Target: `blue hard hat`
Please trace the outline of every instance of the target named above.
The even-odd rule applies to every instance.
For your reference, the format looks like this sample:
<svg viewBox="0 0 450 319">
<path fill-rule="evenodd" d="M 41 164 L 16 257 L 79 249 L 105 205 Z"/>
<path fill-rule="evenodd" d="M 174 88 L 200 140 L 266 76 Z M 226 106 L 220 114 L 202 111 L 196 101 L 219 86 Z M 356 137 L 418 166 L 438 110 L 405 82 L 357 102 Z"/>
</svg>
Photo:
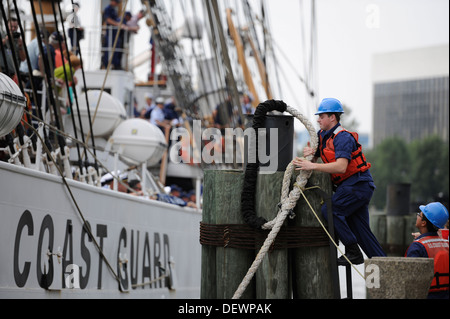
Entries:
<svg viewBox="0 0 450 319">
<path fill-rule="evenodd" d="M 435 226 L 441 229 L 445 226 L 446 223 L 449 218 L 449 214 L 446 208 L 442 203 L 438 202 L 433 202 L 426 205 L 422 205 L 419 207 L 420 209 L 428 220 Z"/>
<path fill-rule="evenodd" d="M 324 113 L 344 113 L 344 111 L 342 105 L 340 101 L 334 98 L 327 98 L 323 99 L 319 106 L 318 111 L 318 112 L 314 114 L 317 115 Z"/>
</svg>

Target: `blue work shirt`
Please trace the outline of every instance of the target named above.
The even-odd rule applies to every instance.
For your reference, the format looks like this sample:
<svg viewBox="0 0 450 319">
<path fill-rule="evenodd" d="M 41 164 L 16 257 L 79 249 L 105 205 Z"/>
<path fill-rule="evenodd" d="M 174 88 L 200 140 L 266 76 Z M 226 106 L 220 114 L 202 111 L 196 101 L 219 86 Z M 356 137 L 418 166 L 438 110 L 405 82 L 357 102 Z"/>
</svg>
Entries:
<svg viewBox="0 0 450 319">
<path fill-rule="evenodd" d="M 104 21 L 109 25 L 107 21 L 108 18 L 110 18 L 116 21 L 116 22 L 120 22 L 120 20 L 119 18 L 116 10 L 114 6 L 109 5 L 104 9 L 103 16 L 103 21 Z"/>
<path fill-rule="evenodd" d="M 350 133 L 344 131 L 341 132 L 335 137 L 333 142 L 335 151 L 335 159 L 341 158 L 345 158 L 351 161 L 351 153 L 357 150 L 357 145 L 356 141 Z M 366 171 L 357 173 L 349 177 L 340 183 L 339 186 L 344 185 L 353 185 L 359 182 L 364 181 L 369 182 L 369 185 L 375 189 L 375 185 L 369 169 Z M 328 131 L 318 131 L 319 142 L 322 136 L 322 144 L 318 146 L 315 156 L 319 158 L 321 152 L 326 146 L 327 140 L 334 135 L 334 131 L 342 124 L 339 123 Z"/>
</svg>

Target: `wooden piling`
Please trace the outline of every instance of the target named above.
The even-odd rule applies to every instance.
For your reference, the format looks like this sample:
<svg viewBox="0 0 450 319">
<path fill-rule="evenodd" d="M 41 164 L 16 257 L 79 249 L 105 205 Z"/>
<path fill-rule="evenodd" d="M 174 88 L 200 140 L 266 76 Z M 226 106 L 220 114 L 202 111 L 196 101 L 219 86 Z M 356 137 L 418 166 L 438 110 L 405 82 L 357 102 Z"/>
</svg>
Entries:
<svg viewBox="0 0 450 319">
<path fill-rule="evenodd" d="M 377 239 L 385 251 L 386 249 L 386 232 L 387 228 L 386 223 L 386 213 L 382 211 L 372 211 L 374 212 L 370 212 L 370 227 L 374 235 Z"/>
<path fill-rule="evenodd" d="M 399 183 L 397 184 L 392 184 L 388 185 L 387 192 L 386 219 L 386 252 L 388 256 L 404 256 L 406 250 L 410 243 L 412 242 L 413 238 L 410 234 L 415 231 L 415 214 L 409 214 L 410 200 L 410 184 L 405 184 Z"/>
<path fill-rule="evenodd" d="M 249 250 L 226 247 L 213 247 L 204 245 L 202 248 L 202 269 L 201 298 L 214 299 L 230 299 L 241 282 L 254 259 L 255 255 L 254 250 Z M 241 195 L 244 177 L 242 171 L 238 170 L 206 170 L 204 176 L 203 215 L 202 221 L 205 223 L 218 224 L 244 224 L 240 208 Z M 241 298 L 255 298 L 255 283 L 253 280 Z"/>
<path fill-rule="evenodd" d="M 200 297 L 203 299 L 217 299 L 216 288 L 216 246 L 203 245 L 202 248 L 201 273 L 201 290 Z M 205 171 L 204 176 L 203 208 L 202 221 L 203 223 L 212 224 L 216 224 L 216 212 L 220 210 L 220 205 L 219 201 L 215 200 L 216 192 L 220 189 L 218 184 L 216 186 L 216 180 L 211 175 L 211 171 Z"/>
<path fill-rule="evenodd" d="M 330 260 L 330 246 L 321 246 L 317 247 L 310 245 L 310 246 L 293 249 L 293 297 L 301 299 L 329 299 L 333 298 L 333 287 L 332 272 Z M 297 226 L 308 227 L 321 227 L 319 223 L 308 205 L 301 195 L 294 210 L 296 216 L 293 223 Z M 332 191 L 331 181 L 328 173 L 313 172 L 305 188 L 317 186 L 330 195 Z M 318 191 L 314 188 L 309 190 L 305 190 L 305 194 L 309 202 L 316 213 L 323 221 L 321 211 L 322 201 L 322 197 Z"/>
<path fill-rule="evenodd" d="M 256 299 L 286 299 L 290 298 L 290 294 L 291 286 L 289 282 L 289 274 L 288 251 L 288 248 L 270 250 L 266 255 L 256 273 Z M 256 204 L 255 206 L 257 214 L 269 221 L 276 217 L 278 212 L 278 204 L 281 198 L 281 192 L 284 172 L 276 172 L 273 174 L 260 174 L 257 181 Z M 286 219 L 284 225 L 288 224 Z"/>
<path fill-rule="evenodd" d="M 386 245 L 387 249 L 386 254 L 389 256 L 400 256 L 404 254 L 405 222 L 404 216 L 395 216 L 387 215 L 386 218 L 387 233 L 386 234 Z"/>
<path fill-rule="evenodd" d="M 414 239 L 412 233 L 419 232 L 415 226 L 416 218 L 417 217 L 415 213 L 402 216 L 387 216 L 385 212 L 375 212 L 370 214 L 370 226 L 375 236 L 388 256 L 397 257 L 403 257 L 407 249 Z"/>
<path fill-rule="evenodd" d="M 411 234 L 419 231 L 415 225 L 417 217 L 416 213 L 412 213 L 404 216 L 404 245 L 401 257 L 403 257 L 406 252 L 407 249 L 412 242 L 413 242 L 414 238 Z"/>
<path fill-rule="evenodd" d="M 292 297 L 293 289 L 295 298 L 333 298 L 333 292 L 330 263 L 330 248 L 325 238 L 325 243 L 315 247 L 313 242 L 306 247 L 271 249 L 264 258 L 258 270 L 243 294 L 241 299 L 287 299 Z M 232 297 L 254 260 L 260 248 L 260 244 L 253 249 L 241 249 L 230 247 L 202 245 L 202 269 L 201 298 L 212 298 L 227 299 Z M 245 224 L 241 215 L 240 202 L 244 176 L 242 171 L 235 170 L 205 171 L 204 180 L 203 213 L 203 223 L 216 224 Z M 278 204 L 281 198 L 281 191 L 284 172 L 277 172 L 273 174 L 259 174 L 256 189 L 255 211 L 259 215 L 271 221 L 278 213 Z M 303 227 L 321 227 L 304 200 L 300 198 L 295 209 L 296 216 L 294 222 L 286 220 L 284 225 L 291 223 Z M 328 174 L 314 172 L 309 180 L 308 186 L 317 186 L 331 194 L 331 184 Z M 313 189 L 305 192 L 309 201 L 320 217 L 322 198 L 318 192 Z M 254 232 L 265 235 L 262 231 L 249 230 L 249 233 Z M 294 175 L 291 184 L 295 182 Z"/>
</svg>

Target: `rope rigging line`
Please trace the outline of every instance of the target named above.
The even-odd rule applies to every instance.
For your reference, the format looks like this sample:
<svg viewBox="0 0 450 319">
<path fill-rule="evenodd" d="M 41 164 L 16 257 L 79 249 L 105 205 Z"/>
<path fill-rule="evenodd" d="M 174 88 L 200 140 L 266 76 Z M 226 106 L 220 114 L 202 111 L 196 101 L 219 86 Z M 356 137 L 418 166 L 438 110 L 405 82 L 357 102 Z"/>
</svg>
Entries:
<svg viewBox="0 0 450 319">
<path fill-rule="evenodd" d="M 68 174 L 62 170 L 52 151 L 52 146 L 47 135 L 47 131 L 44 126 L 48 127 L 55 135 L 59 144 L 60 150 L 60 154 L 66 155 L 64 136 L 70 138 L 78 145 L 83 145 L 87 157 L 88 152 L 95 158 L 95 168 L 98 169 L 98 160 L 95 154 L 95 144 L 93 148 L 94 154 L 91 151 L 86 141 L 79 141 L 77 137 L 74 138 L 63 131 L 63 123 L 57 108 L 58 105 L 54 95 L 55 82 L 52 70 L 54 66 L 50 56 L 49 48 L 49 44 L 46 39 L 47 34 L 45 30 L 41 30 L 46 33 L 44 37 L 44 44 L 41 41 L 39 25 L 37 22 L 36 10 L 32 2 L 31 7 L 33 19 L 36 30 L 38 47 L 44 66 L 43 83 L 47 92 L 48 111 L 53 110 L 55 118 L 54 127 L 48 123 L 45 123 L 42 108 L 44 105 L 37 104 L 37 91 L 34 85 L 35 83 L 29 54 L 25 44 L 24 47 L 33 96 L 38 115 L 34 115 L 31 110 L 24 109 L 24 115 L 31 119 L 23 123 L 29 127 L 31 133 L 30 139 L 39 138 L 42 149 L 46 154 L 49 161 L 53 163 L 55 168 L 58 172 L 67 191 L 73 203 L 87 233 L 114 278 L 119 284 L 119 290 L 123 292 L 120 282 L 119 276 L 116 272 L 101 248 L 91 230 L 89 225 L 82 212 L 67 180 Z M 11 48 L 15 71 L 19 76 L 19 70 L 11 34 L 7 25 L 6 28 Z M 18 22 L 22 37 L 25 33 L 21 23 L 16 0 L 13 0 L 15 11 L 17 15 Z M 27 143 L 21 142 L 16 153 L 11 149 L 11 157 L 16 157 L 20 155 L 21 150 L 29 146 Z M 66 85 L 68 88 L 68 76 L 63 63 L 63 69 Z M 39 6 L 41 18 L 44 22 L 43 13 L 41 0 L 39 0 Z M 38 129 L 35 128 L 31 122 L 32 117 L 38 121 Z M 25 94 L 21 79 L 19 77 L 18 82 L 21 92 Z M 52 2 L 54 20 L 57 21 L 55 4 Z M 78 101 L 75 88 L 73 84 L 75 101 L 78 109 Z M 58 2 L 58 8 L 61 19 L 63 18 L 61 8 Z M 5 7 L 1 6 L 1 12 L 6 18 Z M 68 63 L 70 71 L 73 76 L 71 63 L 69 59 Z M 4 46 L 1 42 L 3 57 L 7 56 L 4 52 Z M 107 73 L 103 82 L 102 93 L 106 82 Z M 154 280 L 159 280 L 170 275 L 163 275 Z M 113 50 L 115 50 L 118 37 L 116 36 Z M 112 54 L 108 64 L 108 72 L 112 59 Z M 131 191 L 136 192 L 126 185 L 122 184 Z M 42 128 L 43 136 L 37 131 Z M 60 50 L 62 40 L 58 39 Z M 57 32 L 59 33 L 58 27 L 56 22 L 55 27 Z M 72 103 L 69 97 L 71 110 L 73 110 Z M 122 24 L 124 14 L 122 16 L 119 28 Z M 101 164 L 106 171 L 112 173 Z M 63 32 L 65 40 L 65 31 L 63 26 Z M 47 48 L 46 55 L 43 46 Z M 83 79 L 85 84 L 84 74 L 83 72 Z M 7 18 L 3 21 L 7 23 Z M 79 159 L 81 158 L 78 151 Z M 5 60 L 5 68 L 7 64 Z M 118 178 L 112 174 L 114 178 Z M 152 282 L 144 284 L 151 284 Z"/>
<path fill-rule="evenodd" d="M 13 66 L 17 75 L 19 68 L 18 59 L 18 52 L 16 52 L 15 45 L 13 41 L 13 37 L 6 18 L 5 8 L 2 5 L 0 13 L 6 19 L 4 19 L 5 28 L 11 53 L 11 57 L 13 62 Z M 24 130 L 22 125 L 19 121 L 15 129 L 19 139 L 21 145 L 24 145 Z M 3 56 L 3 60 L 5 68 L 10 74 L 11 70 L 9 70 L 8 61 L 7 63 L 6 42 L 4 46 L 3 41 L 0 44 L 1 48 L 1 52 Z M 21 92 L 25 95 L 24 89 L 21 80 L 17 80 Z M 8 2 L 9 13 L 11 13 L 11 9 Z"/>
<path fill-rule="evenodd" d="M 53 67 L 49 49 L 47 49 L 45 54 L 42 42 L 39 36 L 40 34 L 44 34 L 43 40 L 46 48 L 50 48 L 47 39 L 48 34 L 45 28 L 41 30 L 38 22 L 34 3 L 32 2 L 30 6 L 32 12 L 33 22 L 36 30 L 39 53 L 41 55 L 44 68 L 43 76 L 44 80 L 42 82 L 45 87 L 47 103 L 46 105 L 41 105 L 41 109 L 45 107 L 45 110 L 51 112 L 53 107 L 53 113 L 55 120 L 55 124 L 58 130 L 62 130 L 62 120 L 59 115 L 58 108 L 54 94 L 55 93 L 53 89 L 55 86 L 53 74 L 50 71 Z M 65 155 L 65 141 L 61 135 L 57 135 L 56 138 L 62 154 Z M 45 139 L 46 146 L 52 151 L 53 147 L 49 139 Z M 39 6 L 41 13 L 41 18 L 43 22 L 44 20 L 41 0 L 39 0 Z M 49 153 L 47 153 L 48 160 L 51 161 L 51 157 Z M 44 87 L 42 87 L 42 91 L 44 91 Z M 27 71 L 31 72 L 33 71 L 29 70 Z"/>
<path fill-rule="evenodd" d="M 83 86 L 84 90 L 87 90 L 87 86 L 86 81 L 84 64 L 83 59 L 83 55 L 80 48 L 80 41 L 79 37 L 76 37 L 76 47 L 80 49 L 79 50 L 78 54 L 80 59 L 80 68 L 82 76 L 83 82 Z M 89 130 L 93 132 L 92 123 L 92 118 L 91 114 L 90 107 L 87 107 L 87 116 L 89 124 Z M 96 155 L 96 151 L 95 138 L 92 138 L 92 143 L 94 155 Z M 61 7 L 59 2 L 57 2 L 58 7 L 60 14 L 62 20 L 63 17 Z M 88 94 L 84 94 L 86 103 L 87 106 L 91 105 L 89 103 Z M 95 160 L 94 165 L 94 167 L 99 173 L 98 168 L 98 160 Z M 75 13 L 74 8 L 74 2 L 75 1 L 71 0 L 72 6 L 72 13 Z M 80 128 L 82 126 L 81 123 L 80 113 L 78 110 L 78 115 L 80 124 Z M 84 133 L 82 129 L 80 129 L 80 130 L 84 136 Z M 75 87 L 73 91 L 76 91 Z M 78 100 L 77 102 L 77 108 L 78 106 Z M 75 97 L 77 96 L 75 92 Z M 78 159 L 81 160 L 81 158 Z M 64 24 L 63 27 L 64 29 Z"/>
<path fill-rule="evenodd" d="M 85 157 L 85 169 L 88 165 L 88 156 L 86 151 L 87 143 L 85 140 L 85 136 L 81 118 L 81 113 L 79 107 L 78 95 L 75 83 L 75 81 L 72 81 L 72 90 L 77 112 L 78 121 L 83 142 L 84 151 Z M 84 69 L 82 54 L 81 50 L 79 50 L 80 70 L 82 74 L 83 82 L 83 87 L 86 91 L 87 88 Z M 84 93 L 87 107 L 87 115 L 89 127 L 89 131 L 92 132 L 92 121 L 88 99 L 88 95 Z M 73 116 L 73 103 L 69 95 L 69 101 L 75 137 L 77 138 L 77 134 L 76 129 L 75 120 Z M 63 13 L 59 2 L 56 3 L 59 12 L 59 16 L 61 21 L 63 21 Z M 61 23 L 64 40 L 67 43 L 66 31 L 65 30 L 64 23 Z M 79 165 L 81 171 L 83 170 L 81 163 L 82 159 L 80 154 L 78 150 Z M 95 170 L 99 173 L 98 162 L 95 158 L 94 165 Z M 57 21 L 55 4 L 52 2 L 53 9 L 55 21 Z M 93 151 L 96 155 L 95 141 L 92 137 L 92 141 Z M 65 67 L 63 68 L 66 80 L 66 85 L 69 89 L 66 73 Z M 72 73 L 72 64 L 69 58 L 68 60 L 69 68 Z M 80 46 L 79 41 L 80 39 L 76 36 L 77 45 L 78 49 Z M 72 0 L 72 13 L 74 13 L 74 4 Z"/>
<path fill-rule="evenodd" d="M 121 292 L 122 290 L 120 284 L 120 280 L 119 276 L 116 272 L 106 256 L 105 255 L 101 247 L 98 243 L 87 222 L 84 216 L 66 179 L 62 171 L 56 163 L 55 159 L 51 155 L 51 153 L 45 143 L 42 143 L 43 149 L 48 155 L 55 163 L 55 165 L 69 194 L 69 195 L 73 202 L 80 217 L 83 222 L 83 226 L 97 249 L 102 258 L 106 264 L 111 273 L 115 280 L 119 283 L 119 288 Z M 42 142 L 42 138 L 37 131 L 32 125 L 28 124 L 30 127 L 37 135 Z"/>
<path fill-rule="evenodd" d="M 57 128 L 63 131 L 63 123 L 59 109 L 59 105 L 58 101 L 56 97 L 57 95 L 55 91 L 56 85 L 53 71 L 55 66 L 54 64 L 50 47 L 49 36 L 47 29 L 43 25 L 41 30 L 39 29 L 37 20 L 36 11 L 34 4 L 31 5 L 32 8 L 33 18 L 37 34 L 44 34 L 44 37 L 42 39 L 44 43 L 42 43 L 41 38 L 37 36 L 39 51 L 42 58 L 43 68 L 44 66 L 43 78 L 45 79 L 44 83 L 48 92 L 47 97 L 49 105 L 48 108 L 50 111 L 53 107 L 53 114 Z M 44 15 L 44 11 L 42 5 L 42 0 L 39 0 L 38 2 L 40 13 L 40 17 L 42 21 L 45 21 Z M 58 136 L 59 147 L 63 150 L 65 145 L 65 141 Z M 45 44 L 45 52 L 44 48 L 43 44 Z"/>
<path fill-rule="evenodd" d="M 35 107 L 36 107 L 37 113 L 40 119 L 43 119 L 42 110 L 37 101 L 37 90 L 35 87 L 34 81 L 34 77 L 32 73 L 32 69 L 31 62 L 27 47 L 25 44 L 23 47 L 25 54 L 25 60 L 27 64 L 29 78 L 30 80 L 29 82 L 31 87 L 32 93 L 31 95 L 33 99 Z M 16 0 L 13 0 L 14 8 L 21 36 L 24 40 L 25 36 L 25 31 L 22 24 L 19 10 L 17 5 Z M 44 135 L 45 139 L 43 140 L 47 140 L 47 134 L 44 130 Z"/>
<path fill-rule="evenodd" d="M 51 131 L 64 137 L 72 140 L 72 142 L 79 144 L 85 148 L 87 152 L 92 156 L 95 161 L 102 168 L 102 172 L 111 174 L 119 183 L 131 192 L 136 193 L 136 191 L 124 183 L 123 183 L 121 179 L 112 172 L 105 166 L 102 163 L 91 148 L 86 144 L 78 139 L 65 132 L 61 131 L 49 124 L 41 120 L 36 116 L 30 112 L 25 110 L 24 112 L 29 113 L 30 117 L 36 119 L 40 125 L 47 127 Z M 32 127 L 33 135 L 40 135 Z M 31 126 L 30 124 L 26 123 L 26 125 Z M 42 139 L 42 137 L 39 138 Z"/>
<path fill-rule="evenodd" d="M 35 87 L 35 82 L 32 70 L 30 58 L 27 47 L 26 45 L 23 45 L 23 50 L 25 54 L 25 59 L 27 64 L 30 84 L 33 93 L 32 96 L 37 112 L 38 116 L 43 120 L 43 113 L 41 109 L 42 107 L 37 101 L 37 90 Z M 8 25 L 6 24 L 7 20 L 5 19 L 5 26 L 11 48 L 15 71 L 18 77 L 18 84 L 22 93 L 29 99 L 28 94 L 25 92 L 20 76 L 19 68 L 17 62 L 18 57 L 15 51 L 15 47 L 12 43 L 12 37 L 10 33 Z M 22 39 L 25 39 L 25 32 L 21 22 L 20 13 L 17 5 L 16 0 L 13 0 L 15 16 L 17 20 L 20 32 Z M 16 131 L 19 137 L 21 148 L 25 146 L 23 139 L 24 135 L 23 129 L 21 124 L 19 123 L 16 128 Z M 29 133 L 33 148 L 36 152 L 37 146 L 37 137 L 34 133 Z M 46 131 L 44 129 L 44 139 L 49 147 L 51 147 Z M 30 114 L 25 114 L 27 122 L 31 123 L 31 118 Z M 11 14 L 13 12 L 8 1 L 8 14 Z M 4 11 L 4 7 L 2 5 L 1 10 L 3 16 L 7 16 Z M 29 106 L 31 107 L 31 103 L 29 102 Z M 35 19 L 35 14 L 32 18 Z M 4 59 L 6 56 L 4 53 Z"/>
<path fill-rule="evenodd" d="M 170 277 L 170 275 L 166 274 L 164 274 L 148 282 L 143 283 L 139 284 L 132 284 L 131 287 L 133 288 L 144 287 L 148 285 L 148 286 L 152 287 L 153 283 L 155 283 L 165 278 Z"/>
<path fill-rule="evenodd" d="M 31 96 L 35 106 L 38 117 L 35 116 L 25 110 L 25 115 L 30 123 L 33 117 L 39 122 L 44 121 L 44 118 L 42 108 L 45 106 L 39 104 L 37 98 L 38 92 L 35 86 L 36 82 L 35 77 L 32 72 L 33 68 L 31 65 L 30 57 L 26 44 L 24 47 L 25 57 L 28 68 L 28 72 L 29 82 L 32 92 Z M 13 0 L 14 8 L 20 31 L 22 38 L 26 38 L 23 35 L 25 34 L 20 17 L 16 0 Z M 60 135 L 64 135 L 59 124 L 60 122 L 58 113 L 55 113 L 56 119 L 56 124 L 58 128 L 52 130 L 58 137 L 59 144 L 62 145 Z M 47 82 L 48 81 L 54 81 L 53 72 L 45 72 L 46 81 L 42 81 L 49 93 L 50 87 L 54 87 L 54 83 L 48 87 Z M 86 150 L 87 144 L 83 142 L 84 143 L 76 142 L 79 161 L 80 171 L 83 171 L 79 149 L 78 150 L 80 144 L 84 147 L 86 155 L 86 163 L 87 161 L 87 154 Z M 47 130 L 43 130 L 44 140 L 47 146 L 51 149 L 53 148 L 48 136 L 47 135 Z M 72 84 L 73 91 L 77 108 L 78 110 L 78 101 L 77 94 L 74 83 Z M 35 134 L 30 134 L 33 139 L 33 149 L 36 150 L 36 142 L 37 138 Z M 53 16 L 56 22 L 57 20 L 55 4 L 52 2 Z M 80 112 L 78 112 L 79 121 L 83 140 L 84 140 L 84 135 L 80 117 Z M 62 11 L 59 3 L 57 2 L 60 19 L 63 20 Z M 47 59 L 43 59 L 44 64 L 51 63 L 49 59 L 49 52 L 47 49 Z M 41 40 L 41 33 L 37 25 L 37 40 Z M 66 86 L 69 87 L 67 78 L 67 73 L 64 66 L 64 71 Z M 96 158 L 94 166 L 98 174 L 98 161 Z M 64 29 L 64 24 L 62 24 L 64 41 L 67 42 Z M 51 104 L 50 98 L 53 94 L 47 94 L 47 102 Z M 22 85 L 22 81 L 19 80 L 18 83 L 22 92 L 24 92 Z M 73 112 L 71 112 L 73 127 L 76 127 L 73 116 Z M 62 52 L 61 40 L 58 37 L 59 48 Z M 78 140 L 77 130 L 74 130 L 75 140 Z M 83 66 L 82 62 L 81 63 L 84 84 L 85 83 Z M 36 22 L 36 13 L 32 10 L 34 14 L 32 19 Z M 68 59 L 69 68 L 72 69 L 71 61 Z M 72 101 L 69 97 L 70 108 L 73 109 L 72 105 Z M 58 24 L 55 24 L 56 30 L 59 34 Z M 93 144 L 94 155 L 96 151 L 94 141 Z M 64 154 L 65 150 L 63 146 L 60 151 Z M 90 123 L 91 123 L 89 109 L 88 107 L 88 114 Z M 82 61 L 81 52 L 80 53 L 80 62 Z M 16 69 L 16 73 L 20 76 L 19 72 Z M 42 12 L 41 3 L 39 3 L 41 10 Z M 5 10 L 2 6 L 1 10 Z M 13 37 L 9 36 L 10 40 Z M 5 29 L 9 32 L 8 28 Z"/>
<path fill-rule="evenodd" d="M 59 36 L 58 39 L 58 43 L 62 61 L 64 77 L 65 84 L 67 89 L 69 89 L 69 81 L 64 59 L 64 53 L 62 49 L 62 42 Z M 70 113 L 73 127 L 76 128 L 74 115 L 73 109 L 74 111 L 72 100 L 69 95 L 68 101 L 71 112 Z M 83 168 L 81 162 L 81 157 L 79 144 L 76 144 L 77 152 L 79 160 L 79 165 L 81 172 Z M 77 109 L 79 113 L 78 101 L 76 97 L 76 91 L 73 79 L 72 82 L 73 90 L 76 102 Z M 57 18 L 54 1 L 52 3 L 53 15 L 55 22 L 58 21 Z M 72 64 L 69 57 L 68 59 L 69 69 L 73 78 L 75 74 L 72 74 Z M 65 41 L 67 44 L 67 40 L 65 34 L 64 24 L 62 24 L 62 33 Z M 80 127 L 82 139 L 84 140 L 84 134 L 83 130 L 80 119 Z M 55 23 L 55 29 L 58 35 L 60 33 L 58 27 L 58 23 Z M 75 138 L 78 138 L 78 134 L 76 129 L 74 130 Z"/>
<path fill-rule="evenodd" d="M 86 137 L 86 143 L 88 143 L 91 136 L 93 134 L 92 127 L 95 121 L 102 96 L 110 70 L 115 50 L 117 45 L 124 19 L 124 16 L 126 11 L 125 9 L 128 3 L 128 0 L 126 0 L 122 8 L 122 16 L 121 14 L 119 25 L 117 26 L 118 30 L 115 37 L 113 45 L 112 50 L 109 54 L 110 55 L 109 57 L 108 64 L 106 68 L 106 72 L 99 95 L 96 106 L 91 123 L 91 127 Z M 82 157 L 85 156 L 83 152 Z M 88 103 L 88 107 L 89 109 L 89 105 Z"/>
</svg>

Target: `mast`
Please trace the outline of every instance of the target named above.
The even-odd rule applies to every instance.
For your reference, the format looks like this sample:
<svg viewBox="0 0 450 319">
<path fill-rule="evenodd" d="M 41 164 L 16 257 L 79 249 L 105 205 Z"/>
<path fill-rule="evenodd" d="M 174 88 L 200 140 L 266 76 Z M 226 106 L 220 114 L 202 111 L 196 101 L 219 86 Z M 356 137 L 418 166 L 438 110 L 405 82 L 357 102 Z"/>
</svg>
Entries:
<svg viewBox="0 0 450 319">
<path fill-rule="evenodd" d="M 266 70 L 265 65 L 260 56 L 259 52 L 256 47 L 254 42 L 251 37 L 249 33 L 247 31 L 247 39 L 249 42 L 251 47 L 258 66 L 258 68 L 262 82 L 262 84 L 265 90 L 267 97 L 267 99 L 271 100 L 273 98 L 271 90 L 269 81 L 268 80 L 268 76 Z"/>
<path fill-rule="evenodd" d="M 222 26 L 219 13 L 217 0 L 206 1 L 206 4 L 211 28 L 217 28 L 217 33 L 219 37 L 220 43 L 220 47 L 222 55 L 222 59 L 225 66 L 225 77 L 227 89 L 231 89 L 231 93 L 232 100 L 234 105 L 240 106 L 239 95 L 235 79 L 233 73 L 227 47 L 225 40 Z M 238 113 L 242 123 L 244 123 L 244 120 L 241 107 L 238 107 Z M 216 33 L 212 30 L 214 35 Z"/>
<path fill-rule="evenodd" d="M 245 58 L 245 54 L 243 44 L 240 35 L 235 27 L 231 15 L 232 11 L 229 7 L 226 11 L 227 17 L 227 21 L 230 33 L 235 45 L 237 51 L 239 64 L 241 65 L 245 81 L 247 85 L 249 90 L 252 94 L 254 98 L 252 101 L 252 106 L 256 108 L 259 103 L 259 98 L 254 85 L 252 77 Z"/>
</svg>

